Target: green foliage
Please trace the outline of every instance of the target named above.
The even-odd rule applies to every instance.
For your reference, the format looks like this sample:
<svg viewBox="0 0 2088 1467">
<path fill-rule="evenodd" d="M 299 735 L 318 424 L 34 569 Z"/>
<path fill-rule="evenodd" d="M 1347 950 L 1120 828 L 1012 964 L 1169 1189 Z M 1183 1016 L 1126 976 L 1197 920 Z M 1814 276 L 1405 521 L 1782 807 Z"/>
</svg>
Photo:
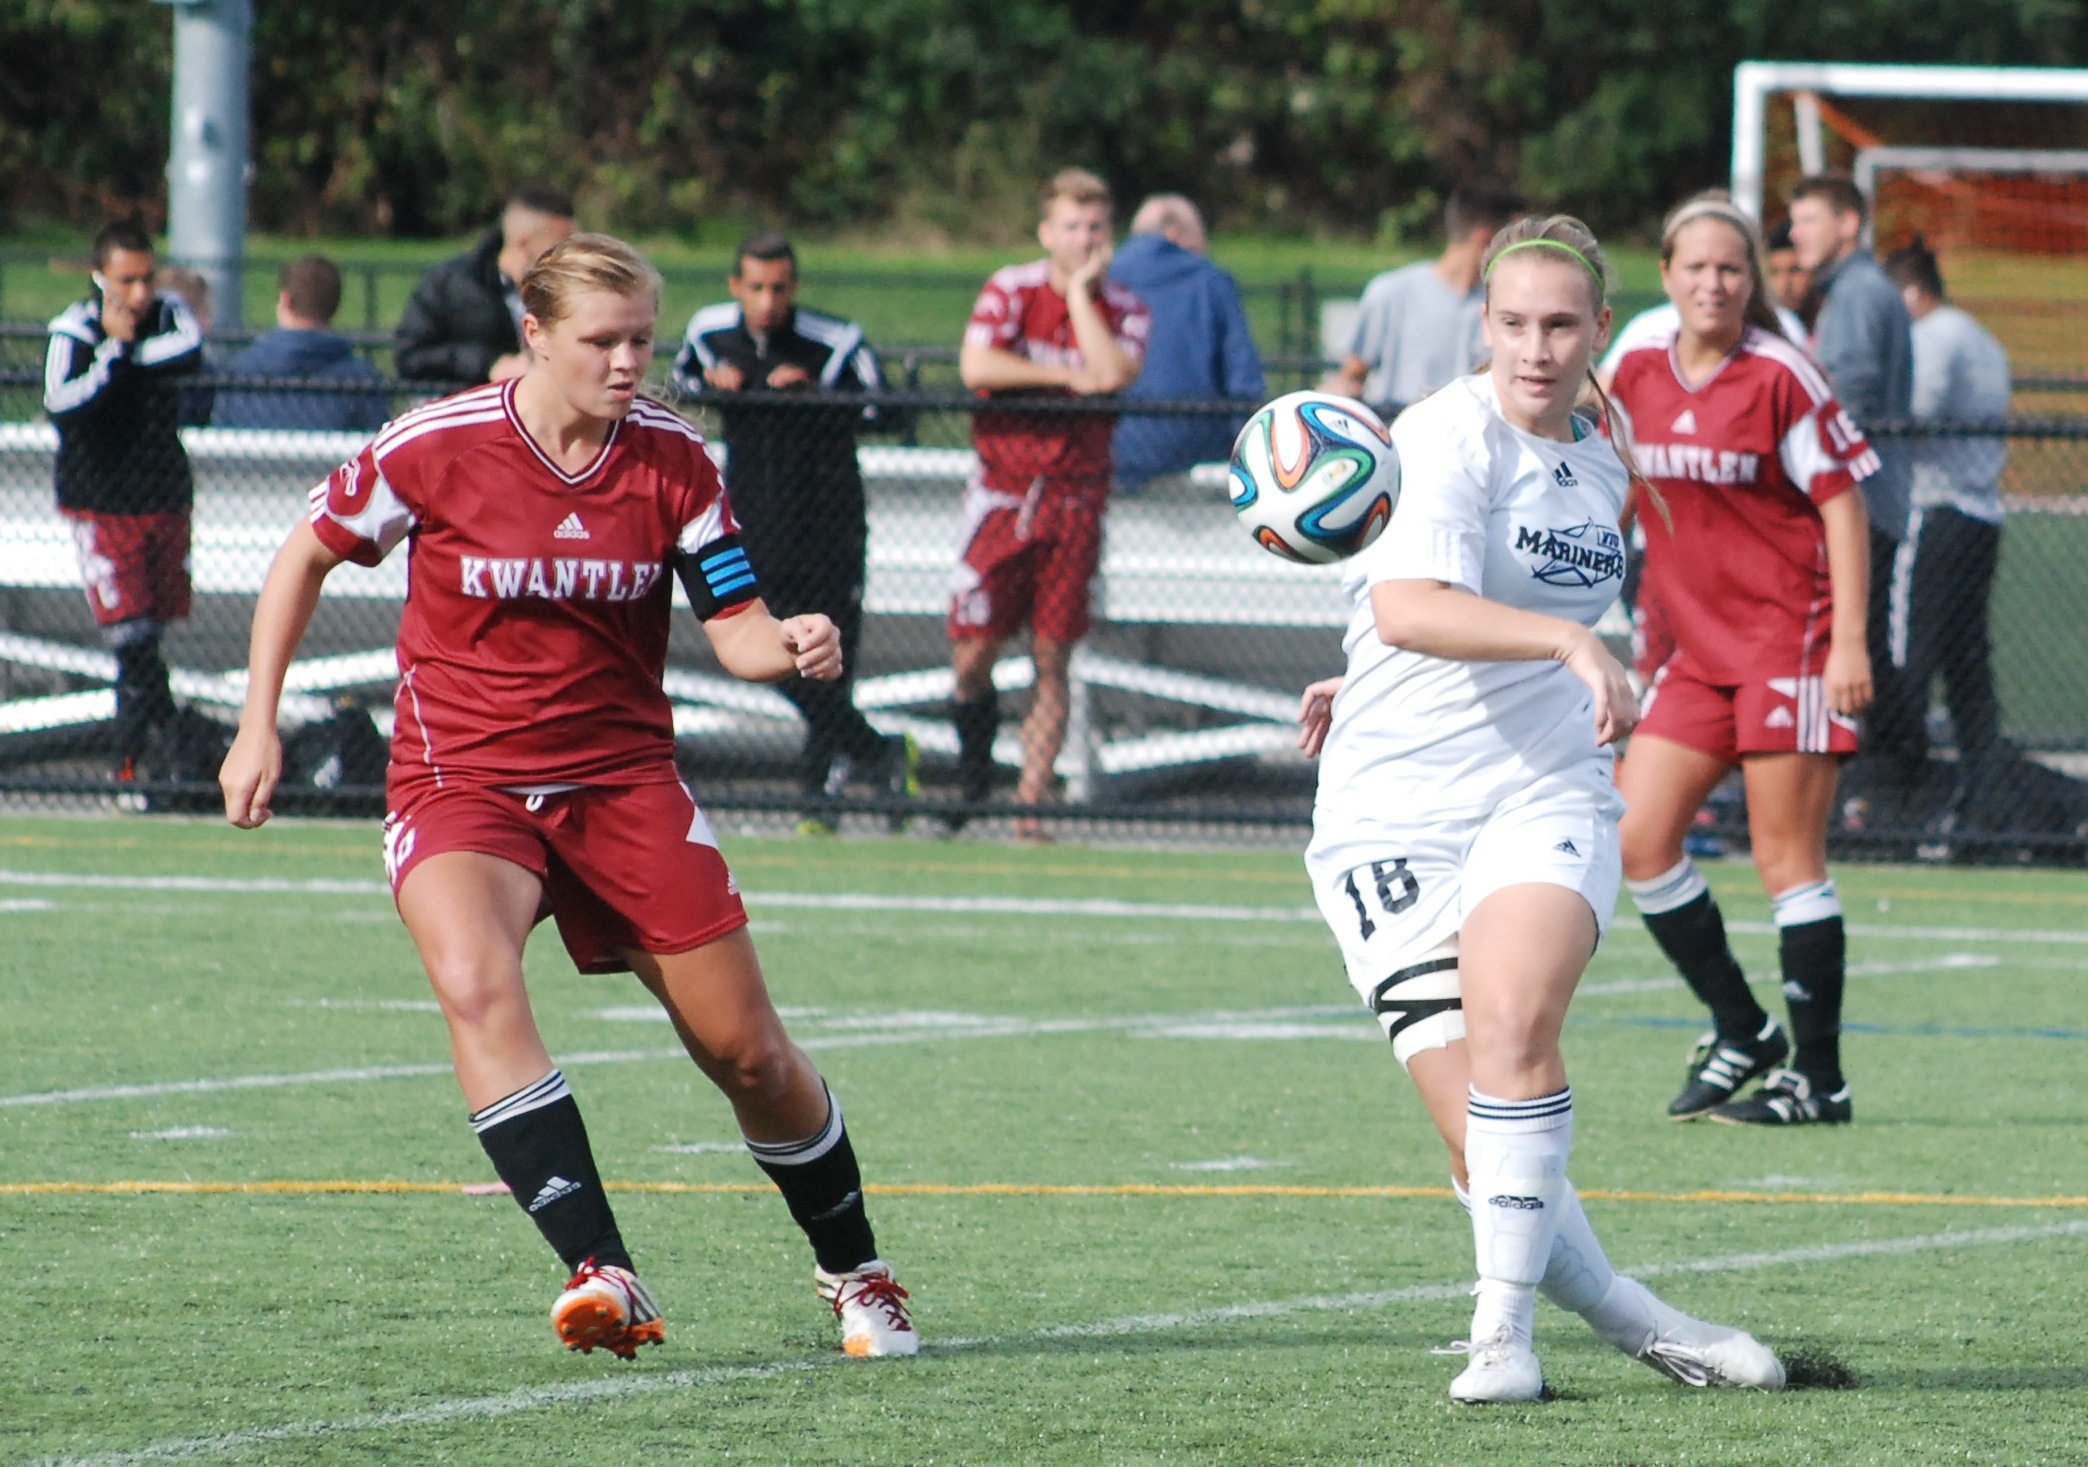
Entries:
<svg viewBox="0 0 2088 1467">
<path fill-rule="evenodd" d="M 1051 169 L 1076 160 L 1105 171 L 1124 194 L 1185 188 L 1231 227 L 1425 238 L 1446 187 L 1471 172 L 1499 172 L 1600 225 L 1641 224 L 1678 194 L 1723 176 L 1731 66 L 1749 56 L 2065 65 L 2088 38 L 2081 0 L 1716 0 L 1166 0 L 1130 7 L 1085 0 L 539 0 L 462 0 L 433 12 L 404 0 L 309 0 L 256 7 L 253 75 L 256 225 L 292 233 L 458 234 L 481 222 L 504 189 L 540 176 L 575 186 L 591 218 L 619 229 L 707 236 L 724 220 L 779 219 L 810 227 L 899 226 L 924 238 L 1011 239 L 1027 233 L 1032 190 Z M 0 0 L 0 226 L 36 217 L 84 222 L 114 207 L 161 207 L 172 10 L 128 0 Z"/>
</svg>

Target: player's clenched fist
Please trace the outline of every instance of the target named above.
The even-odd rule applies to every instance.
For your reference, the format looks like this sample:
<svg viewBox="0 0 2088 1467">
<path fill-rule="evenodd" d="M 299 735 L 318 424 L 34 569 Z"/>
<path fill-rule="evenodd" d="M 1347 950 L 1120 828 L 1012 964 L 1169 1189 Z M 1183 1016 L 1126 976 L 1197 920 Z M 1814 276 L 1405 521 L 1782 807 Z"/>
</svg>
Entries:
<svg viewBox="0 0 2088 1467">
<path fill-rule="evenodd" d="M 832 681 L 839 678 L 844 668 L 839 630 L 827 615 L 809 614 L 781 620 L 780 625 L 783 646 L 792 655 L 799 675 L 819 681 Z"/>
<path fill-rule="evenodd" d="M 280 739 L 273 730 L 253 731 L 241 728 L 221 768 L 219 782 L 224 795 L 227 821 L 238 828 L 249 829 L 265 823 L 272 814 L 270 803 L 281 776 L 282 754 Z"/>
</svg>

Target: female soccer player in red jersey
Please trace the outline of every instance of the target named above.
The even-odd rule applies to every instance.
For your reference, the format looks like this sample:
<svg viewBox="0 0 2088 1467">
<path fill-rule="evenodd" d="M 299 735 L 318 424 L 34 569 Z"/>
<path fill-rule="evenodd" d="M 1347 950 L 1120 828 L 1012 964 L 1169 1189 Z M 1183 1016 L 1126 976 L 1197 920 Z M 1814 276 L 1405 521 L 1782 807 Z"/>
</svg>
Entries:
<svg viewBox="0 0 2088 1467">
<path fill-rule="evenodd" d="M 1855 487 L 1878 463 L 1808 354 L 1780 334 L 1763 278 L 1756 225 L 1721 193 L 1694 197 L 1669 216 L 1662 238 L 1662 283 L 1680 314 L 1679 328 L 1624 355 L 1610 389 L 1629 417 L 1638 465 L 1663 498 L 1668 515 L 1642 515 L 1649 570 L 1659 586 L 1678 651 L 1662 666 L 1619 776 L 1628 811 L 1620 827 L 1625 880 L 1653 936 L 1712 1014 L 1715 1028 L 1698 1046 L 1670 1116 L 1762 1125 L 1841 1123 L 1852 1115 L 1838 1050 L 1845 944 L 1842 910 L 1826 867 L 1826 833 L 1841 761 L 1856 750 L 1857 719 L 1872 699 L 1864 632 L 1868 569 L 1866 510 Z M 1704 878 L 1683 851 L 1683 838 L 1705 797 L 1735 763 L 1744 771 L 1753 859 L 1773 904 L 1796 1054 L 1779 1027 L 1752 996 Z M 1738 1099 L 1741 1085 L 1764 1074 L 1760 1091 Z"/>
<path fill-rule="evenodd" d="M 660 280 L 635 250 L 603 235 L 576 235 L 543 255 L 521 282 L 530 372 L 408 413 L 313 491 L 311 512 L 278 552 L 255 611 L 247 705 L 221 776 L 230 823 L 248 829 L 267 821 L 282 762 L 275 717 L 286 671 L 330 571 L 345 559 L 372 565 L 410 536 L 411 578 L 397 646 L 400 674 L 383 849 L 396 901 L 440 1000 L 472 1125 L 502 1179 L 573 1273 L 552 1318 L 569 1347 L 630 1356 L 665 1333 L 658 1310 L 637 1277 L 604 1193 L 578 1108 L 537 1031 L 523 979 L 522 950 L 533 925 L 549 914 L 582 972 L 634 971 L 665 1007 L 692 1059 L 730 1100 L 754 1158 L 775 1182 L 816 1252 L 815 1280 L 854 1355 L 913 1354 L 919 1346 L 898 1286 L 877 1253 L 841 1108 L 782 1026 L 763 983 L 739 894 L 703 816 L 675 772 L 670 708 L 661 687 L 671 603 L 666 571 L 678 574 L 723 666 L 745 680 L 839 676 L 838 633 L 824 615 L 774 620 L 762 605 L 719 480 L 700 437 L 679 418 L 638 395 L 652 352 Z"/>
</svg>

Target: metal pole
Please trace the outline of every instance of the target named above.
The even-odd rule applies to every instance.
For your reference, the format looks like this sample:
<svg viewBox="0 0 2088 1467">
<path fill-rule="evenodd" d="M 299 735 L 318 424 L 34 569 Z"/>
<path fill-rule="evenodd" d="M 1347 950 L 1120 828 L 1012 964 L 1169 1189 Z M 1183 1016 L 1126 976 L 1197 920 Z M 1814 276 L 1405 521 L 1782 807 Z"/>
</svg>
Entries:
<svg viewBox="0 0 2088 1467">
<path fill-rule="evenodd" d="M 174 6 L 174 62 L 168 178 L 169 254 L 173 260 L 199 270 L 211 287 L 214 330 L 238 330 L 243 324 L 243 267 L 248 169 L 248 93 L 252 15 L 251 0 L 161 0 Z"/>
</svg>

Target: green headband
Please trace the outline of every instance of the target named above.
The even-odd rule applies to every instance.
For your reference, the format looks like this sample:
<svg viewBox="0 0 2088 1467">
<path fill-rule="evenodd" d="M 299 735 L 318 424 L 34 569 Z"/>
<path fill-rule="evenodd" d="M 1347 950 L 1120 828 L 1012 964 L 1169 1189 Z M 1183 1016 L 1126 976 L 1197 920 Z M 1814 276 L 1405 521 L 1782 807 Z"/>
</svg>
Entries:
<svg viewBox="0 0 2088 1467">
<path fill-rule="evenodd" d="M 1581 264 L 1600 283 L 1603 274 L 1585 254 L 1569 244 L 1551 238 L 1533 238 L 1508 245 L 1498 252 L 1487 267 L 1486 274 L 1490 276 L 1491 271 L 1506 255 L 1521 250 L 1540 247 L 1553 249 L 1566 253 Z"/>
</svg>

